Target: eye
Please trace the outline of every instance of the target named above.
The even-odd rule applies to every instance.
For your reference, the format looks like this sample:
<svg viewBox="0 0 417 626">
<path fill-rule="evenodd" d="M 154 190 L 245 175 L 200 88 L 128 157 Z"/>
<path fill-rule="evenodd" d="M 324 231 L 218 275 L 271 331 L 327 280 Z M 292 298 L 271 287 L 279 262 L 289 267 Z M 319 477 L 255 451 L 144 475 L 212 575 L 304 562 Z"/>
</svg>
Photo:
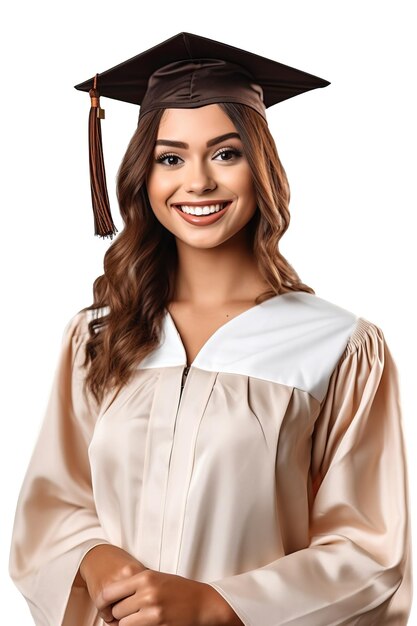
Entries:
<svg viewBox="0 0 417 626">
<path fill-rule="evenodd" d="M 155 162 L 158 163 L 169 166 L 174 166 L 178 164 L 178 159 L 180 159 L 181 160 L 179 156 L 173 153 L 163 153 L 155 158 Z M 164 162 L 168 160 L 170 160 L 166 163 Z"/>
<path fill-rule="evenodd" d="M 226 147 L 228 148 L 223 148 L 218 151 L 214 156 L 213 158 L 218 157 L 216 156 L 225 157 L 220 159 L 222 161 L 229 161 L 233 160 L 242 156 L 242 152 L 239 149 L 231 147 Z"/>
</svg>

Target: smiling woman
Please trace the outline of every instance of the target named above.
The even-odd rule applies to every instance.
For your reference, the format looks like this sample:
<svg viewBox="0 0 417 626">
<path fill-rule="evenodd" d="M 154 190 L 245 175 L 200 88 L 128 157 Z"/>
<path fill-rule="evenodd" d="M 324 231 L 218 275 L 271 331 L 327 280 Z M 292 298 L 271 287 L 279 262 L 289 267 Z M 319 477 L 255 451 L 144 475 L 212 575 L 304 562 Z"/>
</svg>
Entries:
<svg viewBox="0 0 417 626">
<path fill-rule="evenodd" d="M 266 120 L 265 108 L 307 90 L 328 85 L 327 81 L 243 50 L 187 33 L 182 33 L 76 87 L 90 92 L 90 162 L 96 234 L 114 236 L 101 153 L 99 93 L 141 105 L 139 121 L 118 172 L 117 195 L 124 228 L 104 256 L 104 274 L 94 281 L 94 303 L 77 312 L 67 323 L 45 418 L 19 495 L 10 553 L 10 574 L 26 599 L 37 626 L 238 626 L 406 625 L 411 605 L 411 562 L 406 460 L 396 366 L 381 329 L 370 321 L 316 295 L 279 251 L 279 242 L 289 225 L 289 185 Z"/>
<path fill-rule="evenodd" d="M 169 109 L 165 111 L 159 126 L 158 137 L 182 137 L 187 141 L 178 141 L 157 138 L 155 146 L 168 145 L 177 147 L 178 153 L 161 153 L 157 151 L 147 182 L 148 195 L 151 206 L 158 220 L 182 242 L 189 246 L 198 245 L 206 248 L 220 245 L 243 229 L 257 210 L 257 200 L 250 167 L 244 153 L 242 143 L 232 121 L 217 103 L 194 109 Z M 185 223 L 203 227 L 216 223 L 216 228 L 190 229 Z M 220 145 L 228 140 L 229 144 Z M 171 162 L 163 162 L 169 158 Z"/>
</svg>

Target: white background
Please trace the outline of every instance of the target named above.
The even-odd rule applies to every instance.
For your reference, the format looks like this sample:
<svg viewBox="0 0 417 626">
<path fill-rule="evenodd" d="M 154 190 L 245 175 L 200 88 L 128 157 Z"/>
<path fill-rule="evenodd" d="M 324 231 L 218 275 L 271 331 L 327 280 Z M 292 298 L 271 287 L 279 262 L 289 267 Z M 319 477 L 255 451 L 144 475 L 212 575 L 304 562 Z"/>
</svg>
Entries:
<svg viewBox="0 0 417 626">
<path fill-rule="evenodd" d="M 93 1 L 58 3 L 40 1 L 11 3 L 1 16 L 1 114 L 2 288 L 1 359 L 3 389 L 1 477 L 2 502 L 1 563 L 2 623 L 30 626 L 32 621 L 25 602 L 7 575 L 10 536 L 17 495 L 45 410 L 64 327 L 72 315 L 92 301 L 92 282 L 102 271 L 103 254 L 111 242 L 95 237 L 88 174 L 88 93 L 75 90 L 73 86 L 184 30 L 247 49 L 332 81 L 330 86 L 298 96 L 268 109 L 268 120 L 291 185 L 291 224 L 280 248 L 302 278 L 318 294 L 380 325 L 399 369 L 402 389 L 403 425 L 407 444 L 412 520 L 415 529 L 416 456 L 415 397 L 416 384 L 415 281 L 416 255 L 416 70 L 417 49 L 412 1 L 354 0 L 283 0 L 269 3 L 261 0 L 243 7 L 242 2 L 163 2 Z M 115 174 L 137 123 L 138 107 L 104 98 L 100 102 L 106 113 L 102 128 L 108 186 L 114 220 L 120 232 L 122 226 L 115 194 Z"/>
</svg>

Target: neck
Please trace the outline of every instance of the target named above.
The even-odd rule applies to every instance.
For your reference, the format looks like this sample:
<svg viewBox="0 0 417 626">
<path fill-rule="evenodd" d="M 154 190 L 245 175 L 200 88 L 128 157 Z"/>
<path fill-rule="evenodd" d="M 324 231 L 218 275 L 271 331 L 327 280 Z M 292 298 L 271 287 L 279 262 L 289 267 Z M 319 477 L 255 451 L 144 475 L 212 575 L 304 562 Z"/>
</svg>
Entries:
<svg viewBox="0 0 417 626">
<path fill-rule="evenodd" d="M 176 279 L 174 300 L 178 302 L 185 302 L 208 307 L 229 303 L 235 300 L 254 300 L 256 296 L 268 286 L 260 274 L 244 228 L 236 236 L 219 245 L 212 248 L 199 248 L 191 246 L 177 239 L 178 267 Z"/>
</svg>

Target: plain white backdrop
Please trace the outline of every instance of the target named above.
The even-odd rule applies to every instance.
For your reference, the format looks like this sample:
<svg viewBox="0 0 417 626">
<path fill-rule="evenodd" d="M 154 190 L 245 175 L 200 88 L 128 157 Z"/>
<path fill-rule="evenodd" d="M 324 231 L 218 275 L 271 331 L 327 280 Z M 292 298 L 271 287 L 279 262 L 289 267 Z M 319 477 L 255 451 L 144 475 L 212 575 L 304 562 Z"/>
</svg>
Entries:
<svg viewBox="0 0 417 626">
<path fill-rule="evenodd" d="M 267 110 L 269 124 L 291 185 L 291 223 L 280 248 L 305 282 L 321 296 L 381 326 L 400 373 L 404 432 L 407 446 L 411 516 L 415 535 L 417 465 L 415 356 L 417 352 L 415 299 L 416 239 L 416 39 L 413 1 L 355 0 L 260 0 L 245 7 L 241 2 L 169 2 L 97 1 L 62 3 L 27 0 L 8 5 L 1 15 L 1 185 L 2 221 L 1 262 L 2 282 L 1 332 L 3 389 L 1 477 L 2 505 L 1 559 L 2 623 L 29 626 L 33 623 L 26 603 L 9 578 L 7 569 L 12 526 L 19 489 L 42 421 L 59 352 L 63 330 L 72 315 L 92 301 L 92 283 L 103 271 L 103 256 L 111 241 L 95 237 L 90 195 L 88 160 L 89 94 L 75 90 L 73 86 L 184 30 L 246 49 L 329 80 L 332 85 L 292 98 Z M 139 107 L 102 97 L 106 117 L 102 129 L 108 187 L 113 216 L 120 233 L 122 226 L 115 193 L 116 172 L 137 123 Z M 409 623 L 417 623 L 417 610 L 413 610 Z"/>
</svg>

